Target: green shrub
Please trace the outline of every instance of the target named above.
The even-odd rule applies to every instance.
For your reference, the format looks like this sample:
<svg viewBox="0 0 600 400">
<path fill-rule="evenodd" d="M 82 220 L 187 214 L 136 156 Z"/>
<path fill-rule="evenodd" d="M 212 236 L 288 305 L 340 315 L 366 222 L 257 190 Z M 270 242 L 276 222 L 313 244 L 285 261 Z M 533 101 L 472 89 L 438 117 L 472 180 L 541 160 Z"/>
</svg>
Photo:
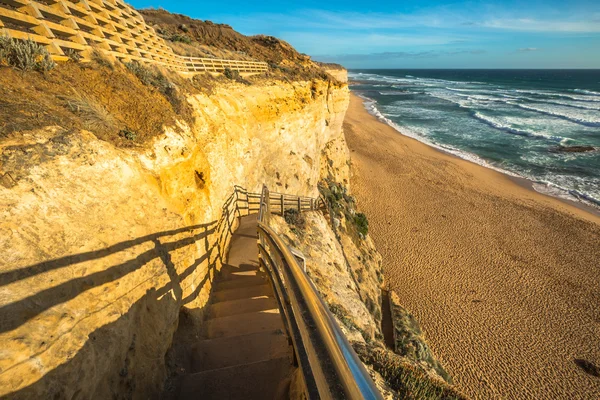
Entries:
<svg viewBox="0 0 600 400">
<path fill-rule="evenodd" d="M 237 70 L 233 70 L 229 68 L 225 68 L 224 72 L 224 76 L 229 79 L 234 80 L 236 80 L 240 78 L 240 75 L 238 71 Z"/>
<path fill-rule="evenodd" d="M 34 70 L 44 72 L 53 69 L 56 65 L 45 48 L 31 40 L 18 40 L 4 36 L 0 36 L 0 62 L 4 63 L 18 70 L 25 71 Z"/>
<path fill-rule="evenodd" d="M 330 311 L 330 312 L 337 316 L 340 321 L 349 329 L 358 331 L 359 328 L 350 316 L 346 309 L 342 306 L 335 303 L 331 303 L 327 305 Z"/>
<path fill-rule="evenodd" d="M 462 400 L 467 398 L 451 386 L 446 383 L 441 379 L 432 378 L 422 369 L 390 351 L 386 349 L 368 344 L 353 342 L 353 347 L 360 359 L 379 373 L 389 386 L 398 394 L 399 398 L 405 399 L 444 400 Z"/>
<path fill-rule="evenodd" d="M 152 71 L 147 67 L 141 64 L 136 61 L 126 62 L 124 64 L 127 69 L 131 72 L 145 85 L 150 86 L 154 86 L 154 75 Z"/>
<path fill-rule="evenodd" d="M 245 79 L 240 75 L 239 71 L 230 69 L 231 68 L 225 68 L 223 72 L 224 76 L 229 79 L 235 81 L 248 85 L 251 83 Z"/>
<path fill-rule="evenodd" d="M 69 61 L 74 62 L 80 62 L 82 57 L 81 58 L 81 54 L 77 51 L 73 49 L 66 49 L 64 53 L 69 59 Z"/>
<path fill-rule="evenodd" d="M 188 44 L 192 44 L 192 39 L 186 35 L 175 34 L 169 37 L 169 39 L 170 41 L 175 42 L 180 42 L 190 45 Z"/>
<path fill-rule="evenodd" d="M 296 209 L 286 209 L 284 212 L 284 218 L 288 225 L 292 225 L 301 229 L 305 229 L 305 221 L 304 217 L 301 212 L 300 212 Z"/>
<path fill-rule="evenodd" d="M 354 223 L 357 228 L 358 232 L 364 236 L 365 238 L 368 233 L 368 221 L 366 215 L 363 213 L 356 213 L 354 216 Z"/>
<path fill-rule="evenodd" d="M 135 141 L 137 137 L 137 134 L 128 128 L 126 128 L 120 131 L 120 135 L 127 139 L 131 141 Z"/>
</svg>

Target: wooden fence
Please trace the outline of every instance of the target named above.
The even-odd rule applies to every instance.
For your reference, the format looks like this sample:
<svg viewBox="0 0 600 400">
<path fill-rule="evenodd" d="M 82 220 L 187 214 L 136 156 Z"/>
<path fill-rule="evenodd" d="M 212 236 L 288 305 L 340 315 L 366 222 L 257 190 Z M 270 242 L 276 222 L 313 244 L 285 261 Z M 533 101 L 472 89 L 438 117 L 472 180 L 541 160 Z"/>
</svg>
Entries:
<svg viewBox="0 0 600 400">
<path fill-rule="evenodd" d="M 153 28 L 146 24 L 141 14 L 121 0 L 0 0 L 0 34 L 22 40 L 30 39 L 46 47 L 55 61 L 67 61 L 71 52 L 79 54 L 83 61 L 89 61 L 93 47 L 122 61 L 135 61 L 160 65 L 182 73 L 223 72 L 226 67 L 244 73 L 265 72 L 268 68 L 265 62 L 257 62 L 185 57 L 176 55 L 163 39 L 159 37 Z"/>
</svg>

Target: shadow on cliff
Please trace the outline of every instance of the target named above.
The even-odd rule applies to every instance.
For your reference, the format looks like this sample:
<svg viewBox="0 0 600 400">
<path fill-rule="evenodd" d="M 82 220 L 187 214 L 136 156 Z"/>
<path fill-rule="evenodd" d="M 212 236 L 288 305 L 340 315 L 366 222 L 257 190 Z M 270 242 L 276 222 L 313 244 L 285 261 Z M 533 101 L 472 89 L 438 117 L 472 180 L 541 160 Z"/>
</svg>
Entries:
<svg viewBox="0 0 600 400">
<path fill-rule="evenodd" d="M 181 301 L 182 291 L 179 283 L 194 271 L 197 266 L 210 257 L 215 248 L 206 248 L 204 254 L 179 275 L 176 270 L 171 260 L 170 252 L 193 244 L 216 232 L 216 222 L 171 231 L 158 233 L 143 238 L 121 243 L 112 247 L 112 251 L 108 252 L 104 249 L 85 255 L 79 255 L 57 260 L 56 264 L 49 262 L 42 263 L 47 270 L 59 268 L 81 262 L 92 260 L 109 255 L 146 242 L 152 242 L 154 247 L 137 255 L 133 258 L 121 263 L 107 267 L 100 271 L 83 276 L 40 291 L 23 299 L 0 307 L 0 333 L 13 330 L 45 311 L 59 304 L 66 302 L 91 289 L 122 278 L 134 271 L 143 267 L 155 259 L 160 259 L 166 268 L 167 273 L 171 279 L 171 287 L 160 288 L 161 294 L 173 289 L 177 300 Z M 168 241 L 169 234 L 190 232 L 190 236 L 174 241 Z M 76 259 L 77 261 L 71 264 L 63 264 L 65 259 Z M 39 265 L 26 268 L 30 270 L 38 270 Z"/>
<path fill-rule="evenodd" d="M 189 303 L 199 294 L 216 265 L 217 259 L 221 264 L 225 264 L 224 255 L 221 251 L 221 245 L 226 243 L 233 233 L 233 217 L 240 214 L 237 204 L 237 188 L 224 204 L 221 218 L 215 221 L 147 235 L 115 244 L 103 249 L 71 255 L 6 272 L 0 273 L 0 287 L 24 279 L 46 272 L 101 258 L 124 251 L 145 243 L 153 243 L 154 247 L 139 254 L 133 258 L 115 265 L 109 266 L 99 271 L 42 290 L 32 295 L 0 307 L 0 334 L 17 328 L 47 310 L 59 304 L 66 302 L 91 289 L 119 279 L 143 267 L 155 259 L 160 259 L 166 268 L 167 273 L 171 280 L 172 287 L 164 287 L 159 290 L 159 296 L 173 289 L 178 301 L 182 301 L 182 305 Z M 202 257 L 197 259 L 179 275 L 171 259 L 171 252 L 195 244 L 200 241 L 204 242 Z M 197 289 L 183 299 L 180 282 L 192 274 L 205 260 L 209 260 L 209 269 L 204 279 L 199 283 L 195 283 Z M 214 234 L 218 235 L 214 245 L 209 247 L 209 237 Z M 190 235 L 176 240 L 171 240 L 173 235 Z"/>
<path fill-rule="evenodd" d="M 82 399 L 103 398 L 107 399 L 158 398 L 163 388 L 166 371 L 161 362 L 168 348 L 169 340 L 167 336 L 173 333 L 173 325 L 177 324 L 179 302 L 171 296 L 161 296 L 159 292 L 166 292 L 166 287 L 159 290 L 152 289 L 130 307 L 129 311 L 116 320 L 101 327 L 90 333 L 85 343 L 75 356 L 44 375 L 40 380 L 20 390 L 7 395 L 2 399 Z"/>
<path fill-rule="evenodd" d="M 237 188 L 223 206 L 221 218 L 217 221 L 152 234 L 115 244 L 104 249 L 72 255 L 0 274 L 0 287 L 41 273 L 108 256 L 145 243 L 152 243 L 153 247 L 124 262 L 107 267 L 102 270 L 46 289 L 20 300 L 0 307 L 0 332 L 7 332 L 15 329 L 52 307 L 68 301 L 93 288 L 119 279 L 159 258 L 171 280 L 163 287 L 150 289 L 115 321 L 100 327 L 90 334 L 83 347 L 63 364 L 48 372 L 36 382 L 7 396 L 12 399 L 47 398 L 130 398 L 134 395 L 140 398 L 156 398 L 162 391 L 166 373 L 164 359 L 173 338 L 166 335 L 174 334 L 186 304 L 192 302 L 214 276 L 217 265 L 225 265 L 225 248 L 234 232 L 235 218 L 240 215 Z M 170 255 L 173 251 L 199 242 L 203 243 L 201 256 L 179 273 Z M 194 283 L 194 290 L 185 296 L 180 283 L 208 259 L 208 269 L 200 281 Z M 27 362 L 50 349 L 46 348 L 22 362 Z M 173 235 L 187 235 L 183 238 L 173 239 Z M 20 362 L 1 372 L 7 373 Z M 209 239 L 212 235 L 215 239 L 211 247 Z M 193 309 L 201 314 L 204 307 Z"/>
</svg>

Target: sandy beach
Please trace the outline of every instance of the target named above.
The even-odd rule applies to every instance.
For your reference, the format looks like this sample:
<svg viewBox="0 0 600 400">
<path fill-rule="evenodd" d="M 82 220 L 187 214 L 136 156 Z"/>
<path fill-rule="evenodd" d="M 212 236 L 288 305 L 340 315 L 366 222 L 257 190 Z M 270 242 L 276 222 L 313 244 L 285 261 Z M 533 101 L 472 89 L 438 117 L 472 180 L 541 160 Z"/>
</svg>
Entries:
<svg viewBox="0 0 600 400">
<path fill-rule="evenodd" d="M 359 207 L 369 217 L 370 233 L 383 257 L 387 282 L 398 294 L 402 302 L 418 319 L 434 352 L 454 378 L 454 383 L 470 397 L 478 399 L 599 399 L 600 379 L 584 371 L 582 359 L 600 367 L 600 217 L 568 203 L 536 192 L 500 173 L 441 152 L 401 134 L 366 112 L 359 97 L 352 95 L 344 126 L 347 142 L 351 151 L 353 175 L 351 185 Z"/>
</svg>

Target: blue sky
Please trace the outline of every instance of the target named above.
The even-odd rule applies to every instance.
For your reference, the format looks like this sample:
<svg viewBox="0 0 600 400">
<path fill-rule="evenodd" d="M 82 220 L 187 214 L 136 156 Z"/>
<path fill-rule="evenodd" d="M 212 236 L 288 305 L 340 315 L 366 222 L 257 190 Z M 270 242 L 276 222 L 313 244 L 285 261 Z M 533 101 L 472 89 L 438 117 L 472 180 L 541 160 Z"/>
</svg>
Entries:
<svg viewBox="0 0 600 400">
<path fill-rule="evenodd" d="M 494 1 L 445 2 L 435 1 L 365 1 L 361 2 L 330 0 L 294 2 L 264 0 L 256 2 L 231 0 L 219 2 L 164 0 L 136 0 L 131 2 L 136 8 L 161 7 L 173 12 L 185 14 L 194 18 L 229 24 L 238 31 L 246 35 L 261 34 L 272 35 L 287 41 L 300 51 L 320 61 L 337 62 L 349 68 L 600 68 L 600 0 Z"/>
</svg>

